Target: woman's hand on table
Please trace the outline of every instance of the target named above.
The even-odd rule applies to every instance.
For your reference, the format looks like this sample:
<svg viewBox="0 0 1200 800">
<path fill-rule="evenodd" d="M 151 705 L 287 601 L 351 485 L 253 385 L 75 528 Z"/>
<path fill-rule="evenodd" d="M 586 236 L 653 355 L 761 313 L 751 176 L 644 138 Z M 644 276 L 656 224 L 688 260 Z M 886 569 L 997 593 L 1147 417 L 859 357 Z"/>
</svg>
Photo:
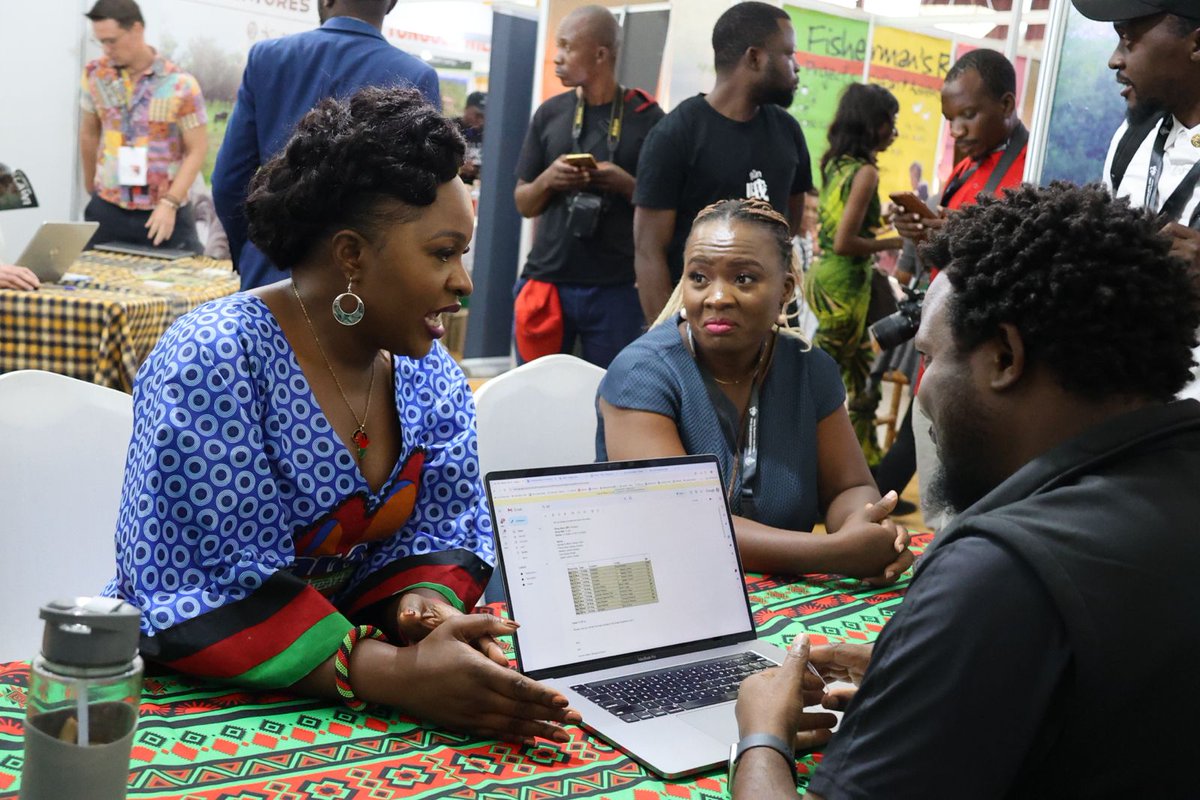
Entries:
<svg viewBox="0 0 1200 800">
<path fill-rule="evenodd" d="M 177 208 L 166 202 L 158 202 L 144 227 L 148 229 L 147 238 L 151 240 L 153 245 L 157 246 L 170 238 L 174 231 L 176 220 Z"/>
<path fill-rule="evenodd" d="M 561 724 L 579 724 L 583 720 L 578 711 L 571 709 L 565 696 L 483 656 L 473 643 L 512 633 L 518 628 L 515 622 L 484 614 L 459 615 L 447 618 L 415 646 L 395 648 L 396 668 L 390 691 L 395 698 L 372 698 L 402 709 L 414 716 L 451 729 L 469 732 L 476 735 L 530 745 L 536 736 L 561 743 L 570 740 Z"/>
<path fill-rule="evenodd" d="M 450 619 L 464 616 L 461 611 L 447 603 L 437 592 L 427 589 L 414 589 L 401 596 L 396 607 L 396 622 L 399 633 L 409 642 L 416 643 L 425 639 L 431 632 Z M 502 667 L 508 667 L 509 661 L 501 646 L 491 634 L 485 634 L 471 642 L 472 646 Z"/>
<path fill-rule="evenodd" d="M 28 268 L 16 265 L 0 264 L 0 288 L 20 290 L 35 290 L 39 288 L 40 282 L 36 275 Z"/>
<path fill-rule="evenodd" d="M 908 548 L 910 534 L 906 528 L 888 519 L 888 515 L 894 510 L 897 500 L 896 492 L 890 492 L 877 502 L 867 504 L 864 509 L 850 515 L 836 533 L 831 534 L 831 543 L 838 551 L 834 570 L 842 574 L 863 579 L 876 586 L 889 584 L 897 580 L 914 560 Z"/>
</svg>

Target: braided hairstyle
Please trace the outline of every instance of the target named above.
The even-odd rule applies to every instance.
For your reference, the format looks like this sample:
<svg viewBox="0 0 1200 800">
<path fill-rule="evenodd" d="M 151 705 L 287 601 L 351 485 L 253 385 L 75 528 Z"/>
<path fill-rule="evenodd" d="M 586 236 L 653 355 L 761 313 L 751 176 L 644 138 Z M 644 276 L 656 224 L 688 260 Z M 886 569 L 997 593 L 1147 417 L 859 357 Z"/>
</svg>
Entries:
<svg viewBox="0 0 1200 800">
<path fill-rule="evenodd" d="M 969 352 L 995 334 L 1003 322 L 1019 329 L 1029 362 L 1047 365 L 1068 391 L 1097 400 L 1128 395 L 1168 401 L 1189 381 L 1200 316 L 1200 293 L 1182 260 L 1169 256 L 1170 239 L 1159 232 L 1166 221 L 1147 211 L 1132 208 L 1126 199 L 1115 199 L 1099 183 L 1081 187 L 1056 181 L 1046 188 L 1027 184 L 1006 192 L 1003 199 L 985 198 L 954 213 L 920 250 L 927 262 L 940 265 L 955 289 L 948 307 L 949 321 L 960 352 Z"/>
<path fill-rule="evenodd" d="M 766 201 L 748 198 L 720 200 L 700 210 L 692 223 L 689 241 L 699 226 L 704 223 L 720 221 L 742 221 L 760 226 L 773 236 L 784 270 L 794 278 L 796 295 L 792 300 L 799 296 L 803 280 L 796 267 L 789 221 Z M 686 273 L 677 284 L 666 305 L 655 321 L 655 325 L 671 319 L 683 308 L 683 290 L 686 279 Z M 800 331 L 781 324 L 781 331 L 804 339 Z"/>
<path fill-rule="evenodd" d="M 324 99 L 303 117 L 285 147 L 256 173 L 250 183 L 246 207 L 250 238 L 276 266 L 287 270 L 304 259 L 318 242 L 343 227 L 358 230 L 368 239 L 375 239 L 389 225 L 415 217 L 418 209 L 433 204 L 439 186 L 456 177 L 466 148 L 460 133 L 413 88 L 370 88 L 361 89 L 347 99 Z"/>
</svg>

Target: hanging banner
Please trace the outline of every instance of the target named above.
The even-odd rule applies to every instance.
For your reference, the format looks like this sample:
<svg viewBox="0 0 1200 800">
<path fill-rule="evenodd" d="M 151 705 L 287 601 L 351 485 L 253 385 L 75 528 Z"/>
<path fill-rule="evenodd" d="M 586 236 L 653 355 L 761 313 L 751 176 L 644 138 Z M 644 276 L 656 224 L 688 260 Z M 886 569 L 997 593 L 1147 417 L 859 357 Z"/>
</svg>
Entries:
<svg viewBox="0 0 1200 800">
<path fill-rule="evenodd" d="M 819 186 L 818 161 L 827 148 L 827 131 L 836 111 L 843 88 L 848 84 L 861 81 L 867 53 L 868 24 L 864 21 L 844 18 L 812 10 L 784 6 L 796 31 L 796 55 L 799 84 L 789 112 L 800 122 L 812 160 L 815 182 Z"/>
</svg>

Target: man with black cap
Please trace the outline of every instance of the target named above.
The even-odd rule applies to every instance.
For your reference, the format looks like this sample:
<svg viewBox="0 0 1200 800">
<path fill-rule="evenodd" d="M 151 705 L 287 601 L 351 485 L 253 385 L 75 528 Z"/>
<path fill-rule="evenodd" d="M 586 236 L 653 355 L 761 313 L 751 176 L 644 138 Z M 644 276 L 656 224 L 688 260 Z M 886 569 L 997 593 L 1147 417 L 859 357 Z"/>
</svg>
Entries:
<svg viewBox="0 0 1200 800">
<path fill-rule="evenodd" d="M 1120 40 L 1107 65 L 1114 70 L 1127 104 L 1127 120 L 1114 135 L 1104 167 L 1104 181 L 1117 196 L 1129 196 L 1133 204 L 1154 207 L 1174 220 L 1168 227 L 1175 239 L 1174 252 L 1200 266 L 1200 125 L 1200 4 L 1193 0 L 1071 0 L 1080 13 L 1093 20 L 1111 21 Z"/>
<path fill-rule="evenodd" d="M 463 181 L 470 184 L 480 175 L 482 160 L 482 143 L 484 131 L 487 95 L 483 92 L 475 91 L 467 96 L 463 115 L 454 119 L 467 144 L 463 163 L 459 173 Z"/>
<path fill-rule="evenodd" d="M 1114 135 L 1104 166 L 1103 181 L 1116 196 L 1128 196 L 1134 205 L 1153 208 L 1171 220 L 1164 229 L 1173 236 L 1173 253 L 1192 263 L 1194 274 L 1200 274 L 1200 3 L 1195 0 L 1071 0 L 1079 12 L 1090 19 L 1112 22 L 1119 40 L 1109 60 L 1127 104 L 1127 119 Z M 1184 396 L 1200 397 L 1200 375 L 1194 374 L 1192 383 L 1183 391 Z"/>
</svg>

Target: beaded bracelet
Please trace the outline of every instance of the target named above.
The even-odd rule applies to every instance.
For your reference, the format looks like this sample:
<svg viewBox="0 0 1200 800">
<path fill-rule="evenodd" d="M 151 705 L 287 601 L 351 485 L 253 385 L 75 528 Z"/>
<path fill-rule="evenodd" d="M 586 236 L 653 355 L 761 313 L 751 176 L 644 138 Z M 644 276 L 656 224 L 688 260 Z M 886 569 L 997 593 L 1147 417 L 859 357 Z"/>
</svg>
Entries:
<svg viewBox="0 0 1200 800">
<path fill-rule="evenodd" d="M 375 626 L 367 625 L 360 625 L 350 630 L 343 639 L 335 657 L 335 683 L 337 691 L 347 706 L 353 710 L 361 710 L 365 708 L 367 703 L 357 698 L 350 683 L 349 666 L 351 653 L 356 643 L 363 637 L 382 640 L 386 641 L 383 632 Z"/>
<path fill-rule="evenodd" d="M 183 204 L 178 201 L 168 194 L 164 194 L 159 197 L 158 203 L 165 203 L 174 209 L 179 210 Z"/>
</svg>

